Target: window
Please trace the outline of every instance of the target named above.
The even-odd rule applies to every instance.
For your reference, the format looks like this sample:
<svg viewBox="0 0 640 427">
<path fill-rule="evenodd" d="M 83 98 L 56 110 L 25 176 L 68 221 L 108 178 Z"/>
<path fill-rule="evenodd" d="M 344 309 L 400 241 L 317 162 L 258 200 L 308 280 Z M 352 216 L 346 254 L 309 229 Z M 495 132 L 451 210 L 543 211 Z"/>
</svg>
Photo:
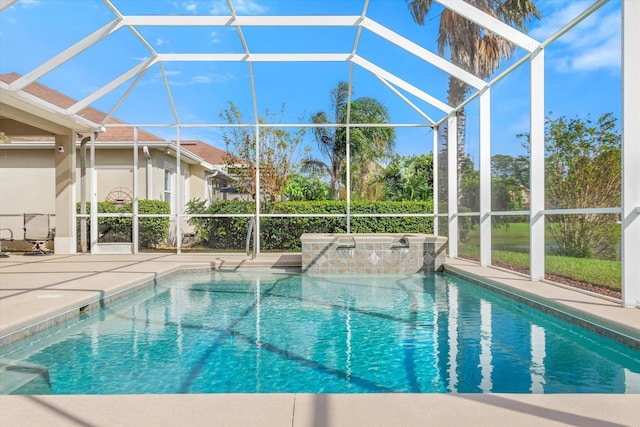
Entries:
<svg viewBox="0 0 640 427">
<path fill-rule="evenodd" d="M 164 172 L 164 183 L 163 198 L 170 206 L 170 211 L 172 215 L 174 213 L 173 192 L 173 186 L 174 170 L 165 167 Z"/>
</svg>

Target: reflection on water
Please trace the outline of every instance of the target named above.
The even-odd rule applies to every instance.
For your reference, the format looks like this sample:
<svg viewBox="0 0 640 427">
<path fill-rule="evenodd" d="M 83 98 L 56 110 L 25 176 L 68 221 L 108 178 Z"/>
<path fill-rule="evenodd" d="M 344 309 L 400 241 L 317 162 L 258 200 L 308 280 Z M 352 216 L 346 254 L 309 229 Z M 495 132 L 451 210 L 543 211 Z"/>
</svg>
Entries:
<svg viewBox="0 0 640 427">
<path fill-rule="evenodd" d="M 63 330 L 3 357 L 47 367 L 51 380 L 51 393 L 78 393 L 334 392 L 339 393 L 374 392 L 557 393 L 640 393 L 640 353 L 604 339 L 448 275 L 348 276 L 313 277 L 296 274 L 257 273 L 253 274 L 217 272 L 174 279 L 130 300 L 66 326 Z M 2 392 L 33 392 L 33 385 Z"/>
</svg>

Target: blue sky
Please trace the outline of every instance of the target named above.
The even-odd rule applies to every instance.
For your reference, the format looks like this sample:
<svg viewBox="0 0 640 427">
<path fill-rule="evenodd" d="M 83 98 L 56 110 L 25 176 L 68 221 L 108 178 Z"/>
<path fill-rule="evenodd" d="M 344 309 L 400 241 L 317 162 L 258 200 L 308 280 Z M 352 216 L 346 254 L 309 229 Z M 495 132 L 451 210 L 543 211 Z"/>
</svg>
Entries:
<svg viewBox="0 0 640 427">
<path fill-rule="evenodd" d="M 601 113 L 612 112 L 619 117 L 621 105 L 620 44 L 620 1 L 612 0 L 584 22 L 547 47 L 545 54 L 545 108 L 555 116 L 564 115 L 597 118 Z M 21 0 L 0 13 L 0 73 L 17 72 L 24 74 L 115 18 L 113 12 L 100 0 Z M 244 63 L 201 63 L 172 62 L 163 64 L 181 123 L 220 123 L 219 112 L 231 100 L 239 106 L 247 122 L 254 122 L 248 64 Z M 329 63 L 255 63 L 253 67 L 259 114 L 278 112 L 285 103 L 285 122 L 308 121 L 311 113 L 329 109 L 329 93 L 339 80 L 348 80 L 350 66 L 345 62 Z M 78 100 L 83 98 L 151 55 L 130 30 L 121 29 L 43 77 L 38 81 Z M 356 28 L 246 27 L 242 31 L 252 53 L 348 53 L 353 50 Z M 529 67 L 525 64 L 492 88 L 492 154 L 521 154 L 523 150 L 515 135 L 529 130 Z M 365 29 L 356 52 L 361 56 L 445 102 L 448 75 Z M 244 50 L 234 27 L 137 27 L 140 33 L 158 53 L 240 53 Z M 159 66 L 154 65 L 116 112 L 115 116 L 129 123 L 174 123 Z M 233 0 L 237 15 L 361 15 L 364 0 Z M 435 52 L 439 11 L 437 6 L 424 28 L 414 23 L 403 0 L 370 0 L 366 17 Z M 111 0 L 124 15 L 148 14 L 229 15 L 225 1 L 196 0 Z M 353 66 L 354 97 L 374 97 L 386 105 L 394 123 L 425 123 L 424 119 L 367 70 Z M 530 36 L 541 42 L 589 6 L 591 1 L 540 0 L 536 2 L 543 19 L 529 24 Z M 398 130 L 397 151 L 401 154 L 423 153 L 431 150 L 431 131 L 425 128 Z M 473 158 L 478 159 L 478 106 L 475 100 L 467 106 L 467 150 Z M 219 130 L 198 128 L 182 130 L 182 139 L 200 139 L 224 149 Z M 91 105 L 108 113 L 129 86 L 130 81 Z M 443 113 L 413 96 L 404 94 L 434 120 L 439 120 Z M 175 139 L 175 133 L 167 129 L 147 128 L 165 138 Z M 517 48 L 512 61 L 522 57 L 525 51 Z M 305 144 L 315 146 L 309 132 Z"/>
</svg>

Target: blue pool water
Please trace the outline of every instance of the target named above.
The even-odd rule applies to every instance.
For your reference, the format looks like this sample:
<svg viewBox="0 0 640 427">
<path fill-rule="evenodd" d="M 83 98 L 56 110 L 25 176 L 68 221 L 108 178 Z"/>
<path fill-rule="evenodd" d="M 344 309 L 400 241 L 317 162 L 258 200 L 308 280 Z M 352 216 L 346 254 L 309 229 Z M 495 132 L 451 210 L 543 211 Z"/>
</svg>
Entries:
<svg viewBox="0 0 640 427">
<path fill-rule="evenodd" d="M 310 277 L 296 273 L 262 273 L 215 272 L 178 276 L 131 298 L 73 322 L 0 358 L 30 366 L 45 367 L 50 381 L 34 381 L 11 393 L 100 394 L 162 393 L 281 392 L 342 393 L 395 392 L 441 393 L 452 392 L 479 393 L 640 393 L 640 353 L 450 275 L 441 274 L 400 276 L 350 276 Z"/>
</svg>

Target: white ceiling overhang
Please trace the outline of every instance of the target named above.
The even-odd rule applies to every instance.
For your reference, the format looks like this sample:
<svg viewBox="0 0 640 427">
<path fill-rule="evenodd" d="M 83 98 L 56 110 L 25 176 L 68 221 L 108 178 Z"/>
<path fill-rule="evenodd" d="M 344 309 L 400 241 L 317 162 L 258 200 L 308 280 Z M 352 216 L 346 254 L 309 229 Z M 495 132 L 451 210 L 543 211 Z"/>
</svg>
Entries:
<svg viewBox="0 0 640 427">
<path fill-rule="evenodd" d="M 78 132 L 93 132 L 101 128 L 101 125 L 97 124 L 78 116 L 28 93 L 21 90 L 17 91 L 13 90 L 5 82 L 0 82 L 0 116 L 16 121 L 35 128 L 41 129 L 47 133 L 54 134 L 65 134 L 72 130 Z"/>
</svg>

